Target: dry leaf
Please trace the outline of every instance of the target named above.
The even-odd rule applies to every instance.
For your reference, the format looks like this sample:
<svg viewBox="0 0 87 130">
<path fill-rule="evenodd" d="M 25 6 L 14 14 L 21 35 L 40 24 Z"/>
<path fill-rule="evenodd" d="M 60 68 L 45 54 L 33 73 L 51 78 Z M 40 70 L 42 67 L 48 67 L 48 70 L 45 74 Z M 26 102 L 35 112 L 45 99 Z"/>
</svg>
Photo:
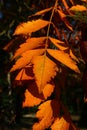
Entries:
<svg viewBox="0 0 87 130">
<path fill-rule="evenodd" d="M 66 16 L 62 11 L 58 10 L 57 10 L 59 15 L 60 15 L 61 20 L 63 21 L 66 26 L 67 28 L 68 26 L 68 30 L 69 28 L 72 32 L 73 30 L 73 29 L 69 22 L 66 18 Z"/>
<path fill-rule="evenodd" d="M 23 52 L 34 49 L 39 47 L 44 46 L 44 42 L 46 39 L 46 37 L 40 37 L 38 38 L 31 38 L 27 39 L 25 43 L 21 44 L 19 49 L 15 52 L 14 57 L 14 58 L 21 55 Z"/>
<path fill-rule="evenodd" d="M 44 87 L 47 83 L 51 81 L 51 78 L 54 78 L 56 74 L 56 72 L 58 69 L 56 64 L 46 56 L 45 55 L 41 56 L 38 56 L 34 58 L 33 57 L 32 63 L 34 64 L 33 68 L 34 66 L 33 71 L 35 75 L 36 84 L 37 84 L 39 92 L 41 93 Z"/>
<path fill-rule="evenodd" d="M 50 127 L 50 126 L 54 120 L 59 114 L 60 108 L 60 103 L 59 105 L 58 101 L 54 100 L 49 100 L 45 102 L 39 106 L 39 109 L 37 113 L 36 112 L 36 116 L 39 120 L 39 122 L 34 124 L 33 126 L 33 130 L 44 130 L 49 127 Z"/>
<path fill-rule="evenodd" d="M 68 54 L 63 51 L 51 49 L 47 49 L 47 52 L 58 61 L 59 61 L 71 69 L 78 73 L 80 73 L 80 72 L 77 66 L 75 61 L 74 61 L 70 58 L 69 54 Z"/>
<path fill-rule="evenodd" d="M 38 49 L 34 50 L 31 50 L 27 51 L 21 55 L 23 57 L 20 57 L 16 62 L 14 66 L 13 64 L 13 66 L 10 71 L 11 71 L 11 72 L 16 70 L 19 69 L 23 68 L 24 67 L 29 64 L 34 56 L 38 55 L 42 55 L 43 54 L 45 50 L 43 49 Z"/>
<path fill-rule="evenodd" d="M 22 23 L 19 25 L 17 27 L 14 33 L 14 35 L 27 34 L 31 34 L 29 33 L 35 32 L 43 28 L 49 24 L 49 21 L 41 20 L 43 19 L 39 19 L 37 20 L 30 21 L 23 23 Z"/>
<path fill-rule="evenodd" d="M 70 126 L 69 122 L 67 122 L 64 118 L 64 117 L 59 118 L 61 119 L 58 118 L 56 119 L 51 127 L 52 130 L 69 130 L 69 124 Z"/>
</svg>

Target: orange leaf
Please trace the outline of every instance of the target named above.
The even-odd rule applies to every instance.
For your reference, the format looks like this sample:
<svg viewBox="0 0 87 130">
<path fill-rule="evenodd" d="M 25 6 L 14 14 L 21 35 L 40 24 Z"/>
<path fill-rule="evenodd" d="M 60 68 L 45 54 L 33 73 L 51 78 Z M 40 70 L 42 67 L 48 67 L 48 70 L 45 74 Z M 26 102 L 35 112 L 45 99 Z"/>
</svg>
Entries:
<svg viewBox="0 0 87 130">
<path fill-rule="evenodd" d="M 34 56 L 38 55 L 42 55 L 44 53 L 44 49 L 37 49 L 35 50 L 31 50 L 27 51 L 21 55 L 22 57 L 17 60 L 15 64 L 14 66 L 13 64 L 13 66 L 10 71 L 11 71 L 11 72 L 16 70 L 19 69 L 20 69 L 24 67 L 29 64 Z"/>
<path fill-rule="evenodd" d="M 46 85 L 43 90 L 43 94 L 45 101 L 50 95 L 51 97 L 52 92 L 54 91 L 54 87 L 56 87 L 52 84 L 46 84 Z"/>
<path fill-rule="evenodd" d="M 20 55 L 24 52 L 28 50 L 30 50 L 40 47 L 44 45 L 44 41 L 46 40 L 46 37 L 41 37 L 37 38 L 31 38 L 27 39 L 25 43 L 21 44 L 19 49 L 15 52 L 14 57 L 14 58 Z"/>
<path fill-rule="evenodd" d="M 81 5 L 77 5 L 73 6 L 68 10 L 73 11 L 87 11 L 87 8 L 85 6 Z"/>
<path fill-rule="evenodd" d="M 15 79 L 16 81 L 29 80 L 33 80 L 34 79 L 33 75 L 34 77 L 32 70 L 33 69 L 29 66 L 24 67 L 26 68 L 21 69 L 21 70 L 18 74 Z"/>
<path fill-rule="evenodd" d="M 67 11 L 69 7 L 66 1 L 67 0 L 62 0 L 62 2 L 64 5 L 66 9 Z"/>
<path fill-rule="evenodd" d="M 70 54 L 71 58 L 78 62 L 79 62 L 78 58 L 74 55 L 72 50 L 70 48 Z"/>
<path fill-rule="evenodd" d="M 58 48 L 61 50 L 66 50 L 68 48 L 64 42 L 54 38 L 50 37 L 49 36 L 50 41 Z"/>
<path fill-rule="evenodd" d="M 14 35 L 27 34 L 38 31 L 39 30 L 43 28 L 49 24 L 49 21 L 41 20 L 43 19 L 40 19 L 36 20 L 30 21 L 23 23 L 22 23 L 19 25 L 17 27 L 14 33 Z"/>
<path fill-rule="evenodd" d="M 51 127 L 52 130 L 69 130 L 69 126 L 70 126 L 69 122 L 67 122 L 64 118 L 64 117 L 59 118 L 61 119 L 58 118 L 56 119 Z"/>
<path fill-rule="evenodd" d="M 40 104 L 41 100 L 40 98 L 33 96 L 26 88 L 25 95 L 25 99 L 23 103 L 23 107 L 32 107 L 36 105 Z M 35 90 L 34 89 L 34 91 L 35 91 Z"/>
<path fill-rule="evenodd" d="M 58 102 L 59 101 L 54 100 L 50 100 L 45 102 L 39 106 L 39 110 L 36 114 L 36 116 L 39 120 L 39 122 L 34 124 L 33 126 L 33 130 L 44 130 L 50 126 L 54 120 L 58 115 L 60 110 L 59 111 L 60 107 L 58 106 L 60 106 Z"/>
<path fill-rule="evenodd" d="M 58 69 L 56 64 L 46 56 L 44 55 L 42 56 L 38 56 L 34 58 L 33 58 L 32 62 L 34 65 L 33 71 L 35 75 L 36 83 L 38 87 L 39 92 L 41 93 L 46 84 L 51 81 L 51 78 L 54 78 L 56 74 L 56 72 Z"/>
<path fill-rule="evenodd" d="M 69 54 L 68 54 L 63 51 L 51 49 L 47 49 L 47 52 L 58 61 L 62 63 L 71 69 L 78 73 L 80 73 L 80 72 L 77 66 L 75 61 L 74 61 L 70 58 Z"/>
<path fill-rule="evenodd" d="M 61 20 L 63 21 L 67 28 L 68 27 L 72 32 L 73 30 L 73 29 L 69 22 L 66 18 L 66 16 L 62 11 L 58 10 L 57 10 L 59 15 L 60 15 Z"/>
<path fill-rule="evenodd" d="M 74 1 L 72 0 L 70 0 L 71 4 L 74 5 Z"/>
<path fill-rule="evenodd" d="M 32 82 L 28 88 L 28 90 L 26 90 L 25 95 L 25 101 L 23 103 L 23 107 L 33 107 L 34 105 L 38 105 L 39 104 L 43 101 L 47 99 L 52 93 L 54 89 L 54 85 L 52 84 L 47 84 L 44 88 L 42 93 L 40 94 L 39 95 L 38 89 L 35 83 L 33 81 L 33 84 Z"/>
<path fill-rule="evenodd" d="M 35 16 L 42 15 L 52 10 L 54 8 L 52 7 L 48 8 L 37 12 L 33 15 L 29 16 L 30 17 Z"/>
<path fill-rule="evenodd" d="M 80 0 L 83 2 L 87 2 L 87 0 Z"/>
</svg>

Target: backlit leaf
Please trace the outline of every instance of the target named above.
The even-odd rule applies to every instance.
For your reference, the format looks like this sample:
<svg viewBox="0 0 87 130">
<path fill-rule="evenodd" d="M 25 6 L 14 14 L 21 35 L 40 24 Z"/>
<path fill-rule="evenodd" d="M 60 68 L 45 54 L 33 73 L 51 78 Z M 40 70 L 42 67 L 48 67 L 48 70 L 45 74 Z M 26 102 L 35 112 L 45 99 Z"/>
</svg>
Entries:
<svg viewBox="0 0 87 130">
<path fill-rule="evenodd" d="M 29 80 L 33 80 L 34 79 L 33 75 L 34 77 L 32 70 L 33 69 L 29 66 L 27 66 L 22 69 L 21 70 L 18 74 L 15 79 L 17 81 Z"/>
<path fill-rule="evenodd" d="M 35 16 L 42 15 L 52 10 L 54 8 L 52 7 L 48 8 L 37 12 L 33 15 L 29 16 L 30 17 Z"/>
<path fill-rule="evenodd" d="M 66 18 L 66 16 L 62 11 L 58 10 L 57 10 L 59 15 L 60 15 L 61 20 L 63 21 L 67 28 L 68 27 L 72 32 L 73 30 L 73 29 L 69 22 Z"/>
<path fill-rule="evenodd" d="M 23 57 L 21 57 L 16 61 L 15 66 L 14 64 L 10 71 L 14 71 L 18 69 L 20 69 L 24 67 L 29 64 L 34 56 L 38 55 L 42 55 L 44 53 L 44 49 L 38 49 L 34 50 L 31 50 L 27 51 L 21 55 Z"/>
<path fill-rule="evenodd" d="M 43 101 L 47 99 L 52 93 L 54 89 L 54 85 L 52 84 L 47 84 L 44 88 L 41 94 L 39 94 L 38 88 L 34 82 L 33 83 L 32 82 L 26 91 L 25 94 L 25 101 L 23 103 L 23 107 L 32 107 L 36 105 L 38 105 Z"/>
<path fill-rule="evenodd" d="M 47 52 L 53 57 L 57 60 L 59 61 L 71 69 L 78 73 L 80 73 L 80 72 L 77 66 L 75 61 L 74 61 L 70 58 L 69 54 L 68 54 L 63 51 L 51 49 L 47 49 Z"/>
<path fill-rule="evenodd" d="M 33 71 L 35 75 L 36 83 L 38 87 L 39 92 L 41 93 L 46 84 L 51 81 L 51 78 L 54 78 L 56 74 L 56 72 L 58 69 L 56 64 L 46 56 L 44 55 L 42 56 L 38 56 L 34 58 L 33 58 L 32 62 L 34 65 Z"/>
<path fill-rule="evenodd" d="M 73 11 L 87 11 L 87 8 L 85 6 L 81 5 L 77 5 L 73 6 L 68 10 Z"/>
<path fill-rule="evenodd" d="M 43 28 L 49 24 L 49 21 L 41 20 L 43 19 L 37 19 L 39 20 L 35 20 L 22 23 L 19 25 L 17 27 L 14 33 L 14 35 L 26 34 L 30 34 L 31 33 L 39 30 Z"/>
<path fill-rule="evenodd" d="M 66 50 L 68 48 L 64 42 L 54 38 L 50 37 L 49 36 L 50 41 L 58 48 L 61 50 Z"/>
<path fill-rule="evenodd" d="M 23 102 L 22 106 L 25 107 L 32 107 L 41 103 L 41 99 L 37 97 L 36 97 L 30 93 L 28 89 L 26 89 L 25 94 L 25 100 Z M 34 89 L 34 91 L 35 91 L 35 90 Z"/>
<path fill-rule="evenodd" d="M 78 58 L 74 55 L 72 50 L 70 48 L 70 54 L 71 58 L 78 62 L 79 62 Z"/>
<path fill-rule="evenodd" d="M 66 9 L 66 11 L 69 7 L 66 0 L 62 0 L 62 2 L 64 5 Z"/>
<path fill-rule="evenodd" d="M 64 118 L 64 117 L 59 118 L 61 119 L 58 118 L 56 119 L 51 127 L 52 130 L 69 130 L 69 124 L 70 126 L 69 122 L 67 122 Z"/>
<path fill-rule="evenodd" d="M 40 47 L 44 45 L 44 41 L 46 40 L 46 37 L 41 37 L 37 38 L 31 38 L 27 39 L 25 43 L 21 44 L 19 49 L 15 52 L 14 57 L 14 58 L 20 55 L 24 52 L 28 50 L 30 50 Z"/>
<path fill-rule="evenodd" d="M 50 126 L 54 120 L 59 114 L 60 108 L 60 103 L 59 105 L 58 101 L 54 100 L 49 100 L 45 102 L 39 106 L 39 109 L 37 113 L 36 112 L 36 116 L 39 120 L 39 122 L 34 124 L 33 126 L 33 130 L 44 130 Z"/>
</svg>

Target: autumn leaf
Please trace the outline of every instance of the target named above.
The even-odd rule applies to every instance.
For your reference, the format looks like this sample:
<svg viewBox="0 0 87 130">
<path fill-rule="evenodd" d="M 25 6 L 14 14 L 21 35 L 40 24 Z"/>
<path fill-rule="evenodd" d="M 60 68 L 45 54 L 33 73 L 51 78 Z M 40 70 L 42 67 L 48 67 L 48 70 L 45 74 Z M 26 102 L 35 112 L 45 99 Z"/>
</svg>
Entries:
<svg viewBox="0 0 87 130">
<path fill-rule="evenodd" d="M 16 70 L 19 69 L 23 68 L 24 67 L 29 64 L 34 56 L 38 55 L 42 55 L 43 54 L 45 50 L 43 49 L 37 49 L 35 50 L 31 50 L 27 51 L 21 55 L 21 56 L 16 62 L 14 66 L 13 64 L 13 66 L 10 71 L 11 71 L 11 72 Z"/>
<path fill-rule="evenodd" d="M 83 2 L 87 2 L 87 0 L 80 0 Z"/>
<path fill-rule="evenodd" d="M 25 43 L 21 44 L 19 49 L 15 52 L 14 57 L 15 59 L 18 55 L 19 57 L 23 52 L 34 49 L 39 47 L 44 46 L 44 42 L 46 39 L 46 37 L 41 37 L 37 38 L 33 37 L 35 38 L 28 38 Z"/>
<path fill-rule="evenodd" d="M 68 10 L 73 11 L 87 11 L 87 8 L 85 6 L 81 5 L 77 5 L 73 6 Z"/>
<path fill-rule="evenodd" d="M 62 0 L 62 2 L 64 5 L 67 11 L 69 8 L 69 7 L 66 0 Z"/>
<path fill-rule="evenodd" d="M 51 60 L 46 56 L 44 55 L 42 56 L 35 56 L 37 57 L 33 58 L 32 63 L 34 64 L 33 69 L 33 70 L 35 77 L 36 83 L 38 87 L 39 92 L 41 93 L 44 87 L 47 83 L 51 81 L 51 78 L 54 78 L 56 74 L 56 71 L 58 71 L 57 65 Z"/>
<path fill-rule="evenodd" d="M 52 130 L 69 130 L 69 126 L 70 126 L 69 122 L 67 122 L 64 118 L 64 117 L 59 118 L 61 119 L 58 118 L 56 119 L 51 127 Z"/>
<path fill-rule="evenodd" d="M 26 66 L 22 69 L 21 69 L 17 76 L 16 75 L 15 81 L 20 81 L 29 80 L 33 80 L 34 78 L 33 72 L 32 71 L 32 67 L 28 66 Z"/>
<path fill-rule="evenodd" d="M 66 18 L 66 16 L 62 11 L 58 10 L 57 10 L 59 15 L 61 19 L 64 23 L 66 26 L 67 27 L 72 31 L 73 31 L 73 29 L 69 22 Z"/>
<path fill-rule="evenodd" d="M 47 8 L 43 10 L 37 12 L 33 15 L 29 16 L 30 17 L 35 16 L 42 15 L 52 10 L 54 8 L 52 7 L 48 8 Z"/>
<path fill-rule="evenodd" d="M 70 1 L 72 5 L 74 5 L 74 1 L 72 0 L 68 0 Z"/>
<path fill-rule="evenodd" d="M 72 49 L 70 49 L 70 55 L 72 59 L 78 62 L 79 62 L 78 58 L 74 55 Z"/>
<path fill-rule="evenodd" d="M 49 36 L 50 41 L 58 48 L 61 50 L 66 50 L 68 48 L 64 42 L 54 38 L 50 37 Z"/>
<path fill-rule="evenodd" d="M 39 93 L 37 85 L 36 86 L 35 82 L 32 82 L 29 86 L 25 93 L 25 99 L 23 103 L 23 107 L 32 107 L 36 105 L 38 105 L 43 101 L 47 99 L 52 93 L 54 89 L 55 86 L 52 84 L 47 84 L 44 88 L 41 94 Z"/>
<path fill-rule="evenodd" d="M 43 19 L 39 19 L 37 20 L 29 21 L 22 23 L 19 25 L 17 27 L 14 33 L 14 35 L 27 34 L 31 34 L 29 33 L 35 32 L 43 28 L 49 24 L 49 21 L 41 20 Z"/>
<path fill-rule="evenodd" d="M 28 89 L 26 89 L 25 94 L 25 100 L 23 102 L 22 107 L 32 107 L 41 103 L 42 100 L 45 100 L 43 99 L 38 98 L 40 97 L 35 97 L 35 96 L 31 94 L 33 93 L 30 93 Z M 36 92 L 35 89 L 34 91 Z"/>
<path fill-rule="evenodd" d="M 68 54 L 63 51 L 51 49 L 47 49 L 47 52 L 58 61 L 65 65 L 71 69 L 78 73 L 80 73 L 79 69 L 78 68 L 75 61 L 74 61 L 70 58 L 69 54 Z"/>
<path fill-rule="evenodd" d="M 54 120 L 59 114 L 60 109 L 60 105 L 59 105 L 58 101 L 54 100 L 49 100 L 45 102 L 39 106 L 39 110 L 37 111 L 36 116 L 39 120 L 39 122 L 34 124 L 33 126 L 33 130 L 45 130 L 45 129 L 50 127 L 50 126 Z"/>
</svg>

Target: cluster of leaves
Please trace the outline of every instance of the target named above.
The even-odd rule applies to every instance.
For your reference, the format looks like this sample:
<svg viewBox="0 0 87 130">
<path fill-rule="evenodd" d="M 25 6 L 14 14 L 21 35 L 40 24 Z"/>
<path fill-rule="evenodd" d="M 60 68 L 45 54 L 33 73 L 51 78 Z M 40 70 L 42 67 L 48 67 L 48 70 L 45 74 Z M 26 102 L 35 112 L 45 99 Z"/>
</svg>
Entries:
<svg viewBox="0 0 87 130">
<path fill-rule="evenodd" d="M 25 40 L 15 52 L 13 57 L 16 61 L 15 65 L 11 68 L 10 72 L 17 71 L 18 71 L 18 73 L 14 81 L 18 84 L 22 84 L 26 86 L 27 84 L 27 87 L 25 91 L 25 99 L 23 103 L 23 107 L 27 106 L 30 107 L 37 105 L 39 106 L 36 115 L 37 119 L 38 117 L 38 122 L 34 124 L 32 129 L 35 130 L 44 130 L 49 127 L 53 130 L 77 130 L 76 126 L 73 123 L 67 109 L 66 108 L 63 104 L 60 98 L 61 91 L 64 87 L 64 83 L 67 73 L 67 69 L 65 68 L 69 68 L 79 74 L 80 72 L 78 67 L 77 64 L 79 62 L 78 58 L 74 55 L 70 42 L 72 43 L 72 38 L 70 38 L 70 35 L 67 39 L 67 35 L 65 31 L 72 33 L 73 32 L 73 28 L 68 19 L 67 20 L 67 15 L 69 15 L 72 13 L 70 8 L 65 0 L 59 0 L 61 1 L 56 0 L 54 6 L 45 9 L 38 12 L 33 15 L 29 16 L 29 19 L 33 19 L 33 20 L 21 23 L 15 30 L 14 35 L 18 37 L 20 35 L 25 38 Z M 48 13 L 49 20 L 44 20 L 44 18 Z M 74 4 L 75 3 L 71 0 L 69 0 L 69 1 L 73 7 Z M 53 94 L 54 94 L 54 98 L 52 99 L 49 97 Z M 5 49 L 6 49 L 11 45 L 8 45 Z M 36 35 L 36 33 L 38 34 L 40 35 Z M 71 39 L 70 41 L 68 40 Z"/>
</svg>

